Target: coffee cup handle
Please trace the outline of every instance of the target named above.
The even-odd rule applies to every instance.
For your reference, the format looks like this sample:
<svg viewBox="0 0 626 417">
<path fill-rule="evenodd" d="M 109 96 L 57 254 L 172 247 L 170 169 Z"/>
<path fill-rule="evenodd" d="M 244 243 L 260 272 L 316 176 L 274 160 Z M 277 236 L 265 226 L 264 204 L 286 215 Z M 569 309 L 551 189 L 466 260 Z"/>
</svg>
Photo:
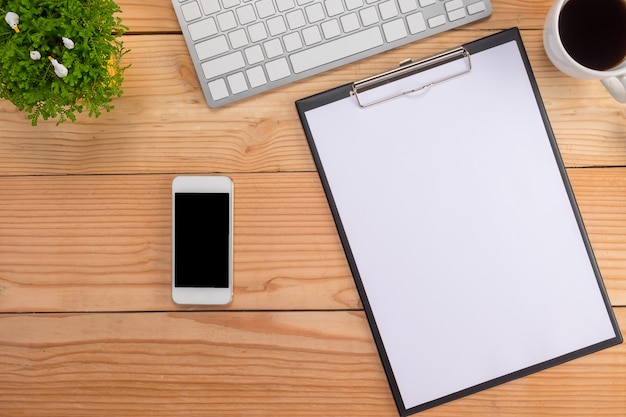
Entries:
<svg viewBox="0 0 626 417">
<path fill-rule="evenodd" d="M 605 87 L 616 100 L 621 103 L 626 103 L 626 74 L 617 76 L 605 78 L 601 80 L 602 83 Z"/>
</svg>

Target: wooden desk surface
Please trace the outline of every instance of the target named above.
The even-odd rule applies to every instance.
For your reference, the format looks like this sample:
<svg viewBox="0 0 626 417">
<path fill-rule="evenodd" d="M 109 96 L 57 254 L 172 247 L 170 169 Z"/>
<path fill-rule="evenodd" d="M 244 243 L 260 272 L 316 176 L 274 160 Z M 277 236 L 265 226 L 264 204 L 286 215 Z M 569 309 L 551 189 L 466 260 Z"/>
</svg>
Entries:
<svg viewBox="0 0 626 417">
<path fill-rule="evenodd" d="M 398 416 L 293 103 L 296 99 L 394 67 L 405 57 L 421 58 L 512 26 L 519 26 L 602 273 L 621 327 L 626 326 L 626 107 L 613 101 L 599 82 L 574 80 L 559 73 L 548 60 L 542 46 L 542 24 L 552 0 L 493 0 L 493 15 L 487 20 L 337 69 L 224 108 L 207 108 L 169 0 L 120 0 L 124 21 L 131 31 L 123 38 L 130 51 L 123 98 L 115 100 L 116 110 L 97 119 L 82 117 L 74 124 L 41 123 L 35 129 L 8 101 L 0 102 L 0 416 L 63 416 Z M 226 173 L 236 184 L 235 221 L 235 298 L 228 308 L 193 309 L 175 306 L 170 299 L 170 182 L 176 174 Z M 425 416 L 626 416 L 626 346 L 621 345 L 421 413 Z"/>
</svg>

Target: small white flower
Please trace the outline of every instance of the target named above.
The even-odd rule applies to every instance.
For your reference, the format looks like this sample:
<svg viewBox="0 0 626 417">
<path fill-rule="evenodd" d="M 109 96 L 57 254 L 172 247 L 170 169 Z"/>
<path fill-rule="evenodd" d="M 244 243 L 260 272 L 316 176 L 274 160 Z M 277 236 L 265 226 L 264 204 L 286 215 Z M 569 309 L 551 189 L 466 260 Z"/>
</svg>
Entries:
<svg viewBox="0 0 626 417">
<path fill-rule="evenodd" d="M 70 50 L 74 48 L 74 43 L 70 38 L 62 37 L 62 41 L 64 46 L 68 49 L 70 49 Z"/>
<path fill-rule="evenodd" d="M 5 16 L 5 20 L 8 25 L 17 33 L 19 33 L 18 22 L 19 24 L 19 15 L 13 12 L 7 12 Z"/>
<path fill-rule="evenodd" d="M 63 78 L 68 75 L 68 70 L 65 66 L 60 63 L 55 59 L 50 56 L 48 58 L 53 66 L 54 68 L 55 73 L 59 78 Z"/>
<path fill-rule="evenodd" d="M 35 51 L 30 51 L 30 58 L 34 60 L 39 60 L 41 59 L 41 55 L 39 51 L 33 50 Z"/>
</svg>

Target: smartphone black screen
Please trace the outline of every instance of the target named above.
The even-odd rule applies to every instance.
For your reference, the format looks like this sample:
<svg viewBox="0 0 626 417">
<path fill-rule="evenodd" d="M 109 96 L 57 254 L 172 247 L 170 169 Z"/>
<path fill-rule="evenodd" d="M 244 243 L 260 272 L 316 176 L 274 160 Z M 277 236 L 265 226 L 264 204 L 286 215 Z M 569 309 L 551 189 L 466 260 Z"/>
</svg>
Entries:
<svg viewBox="0 0 626 417">
<path fill-rule="evenodd" d="M 229 282 L 229 224 L 230 220 L 229 199 L 229 193 L 175 193 L 175 226 L 174 230 L 175 282 L 175 287 L 224 288 L 228 288 Z"/>
</svg>

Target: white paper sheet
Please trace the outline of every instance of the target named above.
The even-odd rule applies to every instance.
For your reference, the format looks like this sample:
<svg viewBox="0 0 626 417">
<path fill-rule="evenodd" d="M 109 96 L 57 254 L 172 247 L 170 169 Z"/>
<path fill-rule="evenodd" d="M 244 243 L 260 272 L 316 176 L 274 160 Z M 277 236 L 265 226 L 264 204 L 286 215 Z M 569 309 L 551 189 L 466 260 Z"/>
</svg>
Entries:
<svg viewBox="0 0 626 417">
<path fill-rule="evenodd" d="M 306 112 L 307 121 L 387 354 L 405 408 L 417 406 L 615 337 L 602 295 L 516 43 L 510 42 L 472 55 L 472 72 L 417 94 L 405 96 L 362 110 L 353 96 Z M 435 75 L 446 70 L 442 67 L 428 71 Z M 380 89 L 399 89 L 393 83 Z"/>
</svg>

